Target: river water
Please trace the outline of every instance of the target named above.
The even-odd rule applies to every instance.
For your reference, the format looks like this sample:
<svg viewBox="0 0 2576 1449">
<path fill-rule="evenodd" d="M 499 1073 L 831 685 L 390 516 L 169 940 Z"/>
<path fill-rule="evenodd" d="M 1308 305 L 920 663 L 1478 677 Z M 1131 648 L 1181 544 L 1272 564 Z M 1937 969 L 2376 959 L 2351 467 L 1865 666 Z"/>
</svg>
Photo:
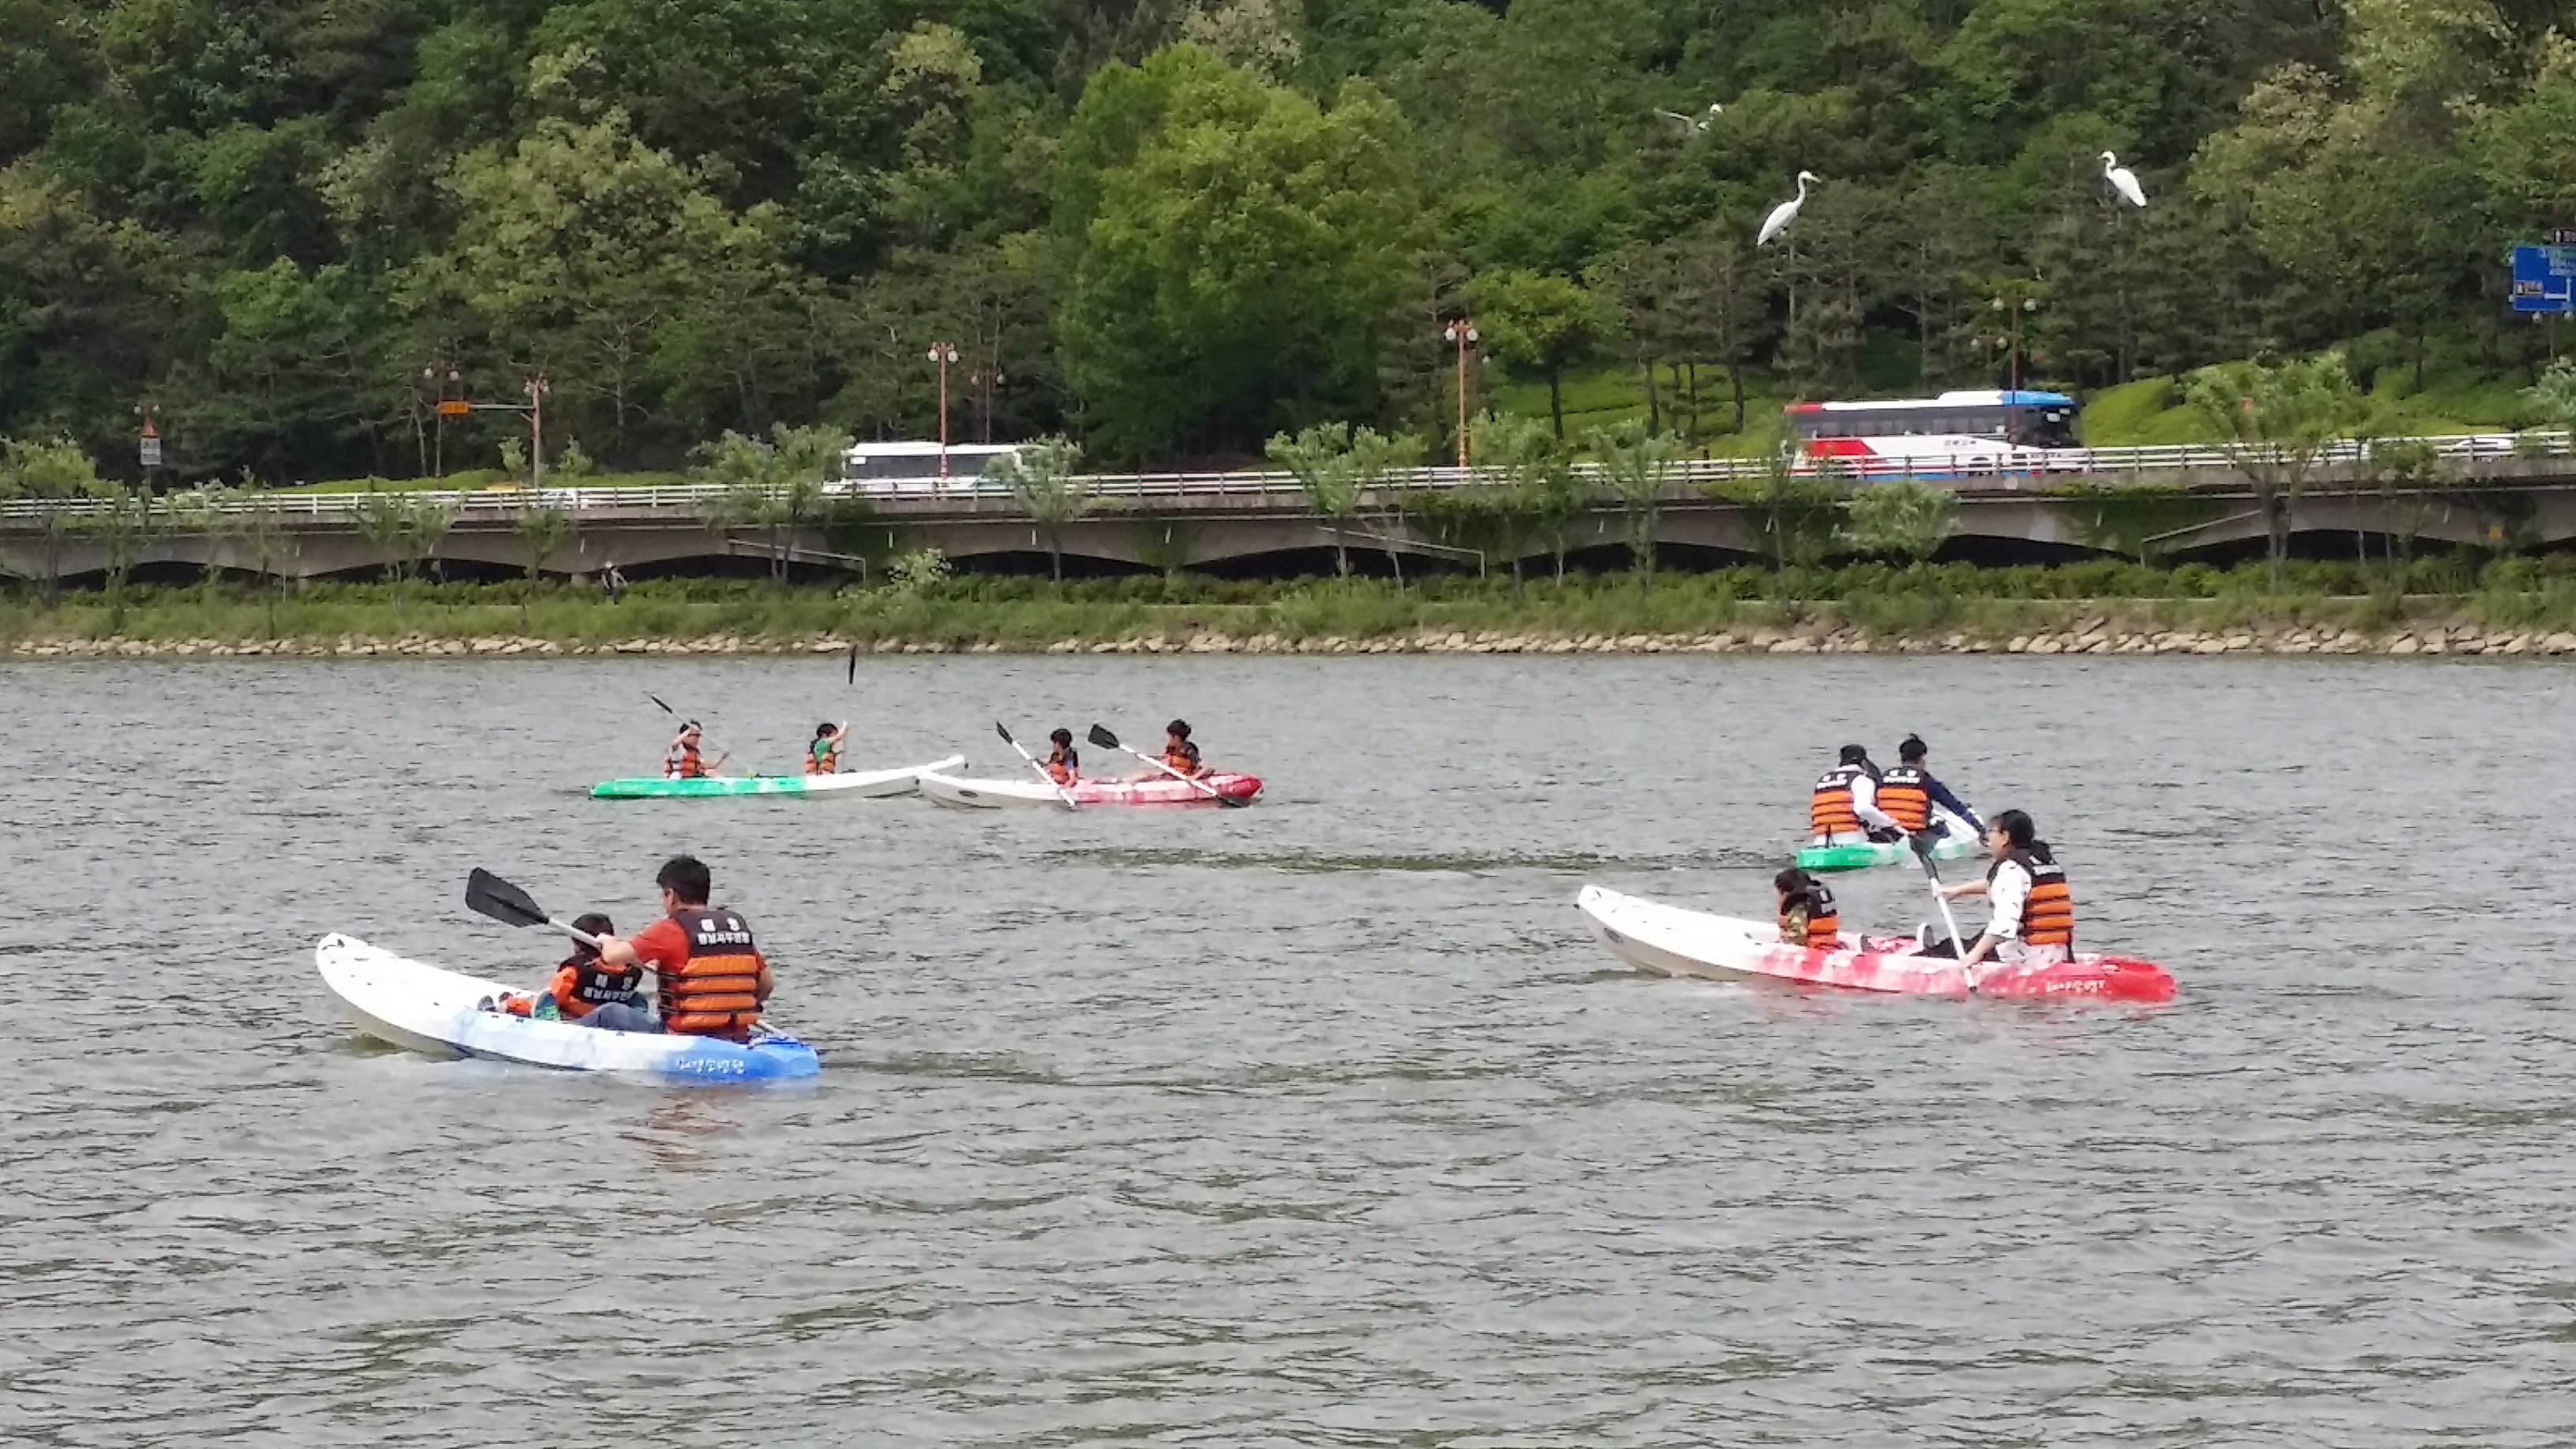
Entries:
<svg viewBox="0 0 2576 1449">
<path fill-rule="evenodd" d="M 1743 1445 L 2564 1445 L 2576 1436 L 2576 1089 L 2570 1089 L 2570 671 L 2540 663 L 1929 659 L 878 659 L 773 660 L 0 665 L 0 724 L 23 782 L 5 794 L 9 1109 L 0 1119 L 0 1442 L 35 1445 Z M 2166 962 L 2185 995 L 2156 1010 L 1893 1000 L 1643 978 L 1591 945 L 1571 904 L 1581 882 L 1758 915 L 1813 778 L 1847 736 L 1887 753 L 1909 727 L 1979 808 L 2030 808 L 2072 872 L 2089 942 Z M 553 948 L 461 909 L 466 871 L 488 865 L 556 908 L 643 923 L 657 862 L 697 851 L 780 966 L 777 1011 L 827 1055 L 819 1086 L 776 1093 L 679 1090 L 383 1050 L 343 1028 L 310 963 L 313 938 L 340 929 L 438 963 L 540 980 Z M 592 780 L 651 770 L 667 734 L 649 689 L 773 769 L 827 716 L 854 719 L 854 767 L 966 754 L 1021 771 L 990 731 L 1107 722 L 1137 742 L 1186 713 L 1214 761 L 1272 782 L 1247 812 L 948 814 L 920 801 L 591 803 Z M 1901 929 L 1927 913 L 1914 877 L 1886 870 L 1842 888 L 1849 923 Z"/>
</svg>

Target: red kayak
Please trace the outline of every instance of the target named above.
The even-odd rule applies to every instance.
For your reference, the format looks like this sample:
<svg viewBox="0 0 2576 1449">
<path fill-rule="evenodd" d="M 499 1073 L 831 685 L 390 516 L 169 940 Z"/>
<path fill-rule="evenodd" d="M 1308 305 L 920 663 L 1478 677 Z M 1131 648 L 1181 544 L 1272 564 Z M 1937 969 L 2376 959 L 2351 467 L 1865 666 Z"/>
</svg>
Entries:
<svg viewBox="0 0 2576 1449">
<path fill-rule="evenodd" d="M 2157 1003 L 2172 1000 L 2178 990 L 2172 977 L 2160 966 L 2134 959 L 2094 955 L 2039 966 L 1981 966 L 1973 982 L 1955 959 L 1922 955 L 1920 942 L 1911 937 L 1844 937 L 1847 946 L 1833 951 L 1781 943 L 1776 925 L 1693 912 L 1588 885 L 1577 899 L 1597 938 L 1616 956 L 1636 966 L 1666 974 L 1718 978 L 1762 977 L 1868 991 L 1921 995 Z"/>
</svg>

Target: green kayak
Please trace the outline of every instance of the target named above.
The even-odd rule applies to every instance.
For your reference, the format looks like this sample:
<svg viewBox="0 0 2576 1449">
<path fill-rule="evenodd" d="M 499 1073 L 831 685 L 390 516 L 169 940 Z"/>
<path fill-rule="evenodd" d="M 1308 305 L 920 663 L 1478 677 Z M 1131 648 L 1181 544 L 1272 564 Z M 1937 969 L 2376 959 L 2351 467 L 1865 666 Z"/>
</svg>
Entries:
<svg viewBox="0 0 2576 1449">
<path fill-rule="evenodd" d="M 851 800 L 916 793 L 920 774 L 964 767 L 964 756 L 953 756 L 921 766 L 867 772 L 820 775 L 678 778 L 646 777 L 611 780 L 596 785 L 590 794 L 597 799 L 699 798 L 771 795 L 837 797 Z"/>
<path fill-rule="evenodd" d="M 1818 872 L 1844 872 L 1911 861 L 1914 857 L 1911 847 L 1904 841 L 1833 846 L 1810 846 L 1798 851 L 1795 864 L 1802 869 Z M 1975 842 L 1963 834 L 1955 833 L 1941 837 L 1930 852 L 1935 860 L 1956 860 L 1975 854 Z"/>
</svg>

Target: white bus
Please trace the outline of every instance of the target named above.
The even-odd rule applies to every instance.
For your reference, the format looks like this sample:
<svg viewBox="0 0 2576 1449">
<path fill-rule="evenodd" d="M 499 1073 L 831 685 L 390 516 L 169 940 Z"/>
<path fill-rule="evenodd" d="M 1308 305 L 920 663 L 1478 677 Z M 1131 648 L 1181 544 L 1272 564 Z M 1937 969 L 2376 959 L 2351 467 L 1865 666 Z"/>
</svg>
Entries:
<svg viewBox="0 0 2576 1449">
<path fill-rule="evenodd" d="M 859 443 L 850 448 L 844 458 L 841 480 L 843 490 L 872 495 L 935 495 L 942 492 L 996 491 L 1000 485 L 984 482 L 983 474 L 995 459 L 1018 454 L 1018 444 L 949 444 L 944 447 L 936 441 L 901 440 Z"/>
</svg>

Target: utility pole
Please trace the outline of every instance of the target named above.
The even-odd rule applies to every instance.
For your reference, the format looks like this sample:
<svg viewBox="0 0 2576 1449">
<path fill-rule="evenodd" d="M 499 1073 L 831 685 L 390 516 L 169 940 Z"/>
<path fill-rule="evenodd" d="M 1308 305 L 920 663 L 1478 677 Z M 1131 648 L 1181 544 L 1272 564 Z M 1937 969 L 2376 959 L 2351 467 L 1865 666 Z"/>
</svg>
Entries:
<svg viewBox="0 0 2576 1449">
<path fill-rule="evenodd" d="M 1467 419 L 1467 353 L 1469 348 L 1480 341 L 1480 335 L 1471 318 L 1463 317 L 1445 327 L 1443 337 L 1456 345 L 1457 401 L 1456 458 L 1458 467 L 1463 470 L 1469 465 L 1469 437 Z"/>
</svg>

